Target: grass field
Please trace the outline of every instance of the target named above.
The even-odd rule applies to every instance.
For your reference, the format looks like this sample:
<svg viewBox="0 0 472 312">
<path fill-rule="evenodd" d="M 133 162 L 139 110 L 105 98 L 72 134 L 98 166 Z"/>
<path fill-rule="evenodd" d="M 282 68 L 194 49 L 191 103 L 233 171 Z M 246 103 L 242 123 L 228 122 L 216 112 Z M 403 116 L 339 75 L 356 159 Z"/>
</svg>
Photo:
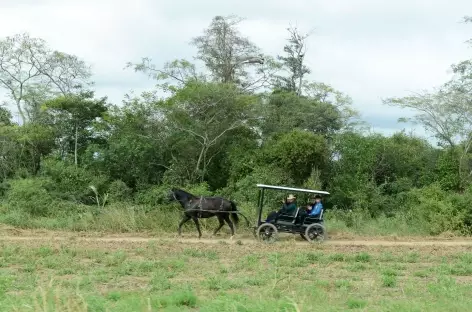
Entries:
<svg viewBox="0 0 472 312">
<path fill-rule="evenodd" d="M 293 236 L 274 244 L 267 245 L 248 240 L 236 240 L 230 243 L 225 235 L 211 244 L 195 241 L 180 241 L 171 237 L 153 240 L 106 240 L 102 237 L 83 240 L 74 233 L 62 233 L 63 240 L 34 240 L 26 237 L 16 240 L 6 238 L 7 233 L 1 233 L 0 278 L 0 311 L 303 311 L 469 311 L 472 304 L 472 246 L 355 246 L 330 244 L 308 245 Z M 48 236 L 48 232 L 31 232 L 30 236 Z"/>
</svg>

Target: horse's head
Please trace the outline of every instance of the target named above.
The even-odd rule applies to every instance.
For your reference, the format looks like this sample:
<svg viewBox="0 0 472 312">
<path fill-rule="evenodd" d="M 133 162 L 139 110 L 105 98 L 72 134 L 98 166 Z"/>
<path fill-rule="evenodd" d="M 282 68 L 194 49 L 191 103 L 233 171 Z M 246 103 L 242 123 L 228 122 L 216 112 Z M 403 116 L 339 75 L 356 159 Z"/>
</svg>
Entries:
<svg viewBox="0 0 472 312">
<path fill-rule="evenodd" d="M 168 197 L 169 201 L 178 201 L 182 203 L 184 203 L 190 200 L 193 196 L 193 195 L 187 192 L 177 188 L 172 188 L 168 194 Z"/>
<path fill-rule="evenodd" d="M 178 196 L 177 189 L 173 188 L 168 192 L 168 201 L 172 202 L 173 201 L 178 200 L 177 197 Z"/>
</svg>

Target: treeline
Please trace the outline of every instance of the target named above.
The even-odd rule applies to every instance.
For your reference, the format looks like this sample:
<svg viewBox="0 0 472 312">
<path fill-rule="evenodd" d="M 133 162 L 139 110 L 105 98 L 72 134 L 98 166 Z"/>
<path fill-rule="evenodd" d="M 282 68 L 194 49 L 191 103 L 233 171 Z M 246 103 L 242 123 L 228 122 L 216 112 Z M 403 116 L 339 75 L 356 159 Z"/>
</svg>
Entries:
<svg viewBox="0 0 472 312">
<path fill-rule="evenodd" d="M 472 62 L 465 61 L 453 66 L 455 77 L 432 92 L 385 100 L 385 104 L 413 109 L 416 114 L 413 119 L 436 137 L 440 146 L 433 146 L 424 139 L 400 132 L 390 137 L 366 133 L 349 96 L 324 83 L 309 80 L 310 69 L 305 62 L 306 43 L 309 37 L 295 28 L 288 28 L 288 41 L 278 56 L 264 55 L 256 45 L 238 31 L 239 17 L 214 17 L 201 36 L 192 39 L 192 44 L 196 49 L 196 63 L 179 58 L 157 68 L 149 58 L 127 64 L 129 68 L 156 80 L 156 88 L 137 96 L 127 96 L 120 106 L 94 95 L 91 68 L 78 57 L 51 49 L 45 41 L 24 34 L 0 40 L 0 85 L 8 95 L 9 106 L 0 106 L 0 221 L 17 226 L 36 226 L 82 230 L 93 229 L 125 231 L 144 229 L 175 229 L 178 209 L 166 202 L 167 191 L 172 187 L 181 187 L 197 194 L 219 194 L 235 200 L 246 213 L 254 215 L 256 200 L 255 183 L 286 185 L 330 190 L 327 217 L 335 227 L 363 232 L 384 233 L 390 230 L 399 234 L 439 234 L 445 232 L 469 235 L 472 231 L 471 147 L 472 141 Z M 19 124 L 13 122 L 10 107 L 15 107 L 21 119 Z M 277 205 L 282 194 L 274 194 L 267 204 Z"/>
</svg>

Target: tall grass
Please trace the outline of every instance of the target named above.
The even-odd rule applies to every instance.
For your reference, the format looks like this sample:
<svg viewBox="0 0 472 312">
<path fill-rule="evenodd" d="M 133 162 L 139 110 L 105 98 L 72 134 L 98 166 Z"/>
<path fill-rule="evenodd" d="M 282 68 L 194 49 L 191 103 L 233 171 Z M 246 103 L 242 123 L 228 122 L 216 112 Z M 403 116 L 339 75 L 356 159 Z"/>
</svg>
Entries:
<svg viewBox="0 0 472 312">
<path fill-rule="evenodd" d="M 86 231 L 94 231 L 114 233 L 120 233 L 146 231 L 175 233 L 182 216 L 181 208 L 177 204 L 153 206 L 147 205 L 139 205 L 127 203 L 114 203 L 103 207 L 97 214 L 95 207 L 84 209 L 83 205 L 77 205 L 76 213 L 71 209 L 66 213 L 59 213 L 54 216 L 41 217 L 32 215 L 26 211 L 19 209 L 13 209 L 6 206 L 0 206 L 0 223 L 2 223 L 21 228 L 41 228 L 53 230 Z M 348 212 L 333 210 L 325 212 L 325 224 L 330 234 L 352 234 L 370 236 L 381 236 L 392 235 L 396 236 L 419 235 L 429 235 L 428 224 L 421 224 L 413 220 L 409 220 L 403 216 L 371 218 L 367 212 L 360 211 L 354 212 Z M 240 216 L 240 222 L 237 228 L 238 233 L 250 232 L 250 228 L 254 226 L 257 219 L 256 207 L 248 202 L 237 205 L 239 210 L 248 217 L 250 224 L 248 228 L 244 219 Z M 199 219 L 203 231 L 211 232 L 219 225 L 216 218 Z M 184 231 L 195 231 L 195 224 L 190 220 L 184 227 Z M 226 225 L 221 232 L 230 231 Z M 270 209 L 263 213 L 264 219 Z"/>
</svg>

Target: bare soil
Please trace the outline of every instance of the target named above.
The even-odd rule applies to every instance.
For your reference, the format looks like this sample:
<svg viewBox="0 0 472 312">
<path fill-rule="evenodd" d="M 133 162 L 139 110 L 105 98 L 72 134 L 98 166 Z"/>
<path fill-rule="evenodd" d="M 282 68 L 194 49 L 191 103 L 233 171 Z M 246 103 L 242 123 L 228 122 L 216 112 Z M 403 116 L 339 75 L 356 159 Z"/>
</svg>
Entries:
<svg viewBox="0 0 472 312">
<path fill-rule="evenodd" d="M 256 238 L 249 234 L 237 234 L 232 238 L 228 235 L 223 234 L 216 237 L 211 237 L 208 233 L 202 238 L 198 240 L 196 233 L 186 233 L 181 236 L 165 233 L 134 233 L 112 234 L 92 232 L 73 232 L 38 230 L 20 229 L 2 225 L 0 228 L 0 241 L 38 241 L 45 242 L 52 241 L 103 242 L 117 243 L 120 242 L 137 243 L 157 241 L 167 241 L 171 240 L 180 243 L 193 243 L 216 244 L 224 242 L 230 244 L 260 244 Z M 398 237 L 394 236 L 384 237 L 366 237 L 347 235 L 341 234 L 333 235 L 322 243 L 326 245 L 339 246 L 408 246 L 412 247 L 431 246 L 472 246 L 472 238 L 440 237 Z M 286 234 L 281 234 L 279 237 L 279 243 L 288 242 L 296 246 L 309 244 L 296 235 Z"/>
</svg>

